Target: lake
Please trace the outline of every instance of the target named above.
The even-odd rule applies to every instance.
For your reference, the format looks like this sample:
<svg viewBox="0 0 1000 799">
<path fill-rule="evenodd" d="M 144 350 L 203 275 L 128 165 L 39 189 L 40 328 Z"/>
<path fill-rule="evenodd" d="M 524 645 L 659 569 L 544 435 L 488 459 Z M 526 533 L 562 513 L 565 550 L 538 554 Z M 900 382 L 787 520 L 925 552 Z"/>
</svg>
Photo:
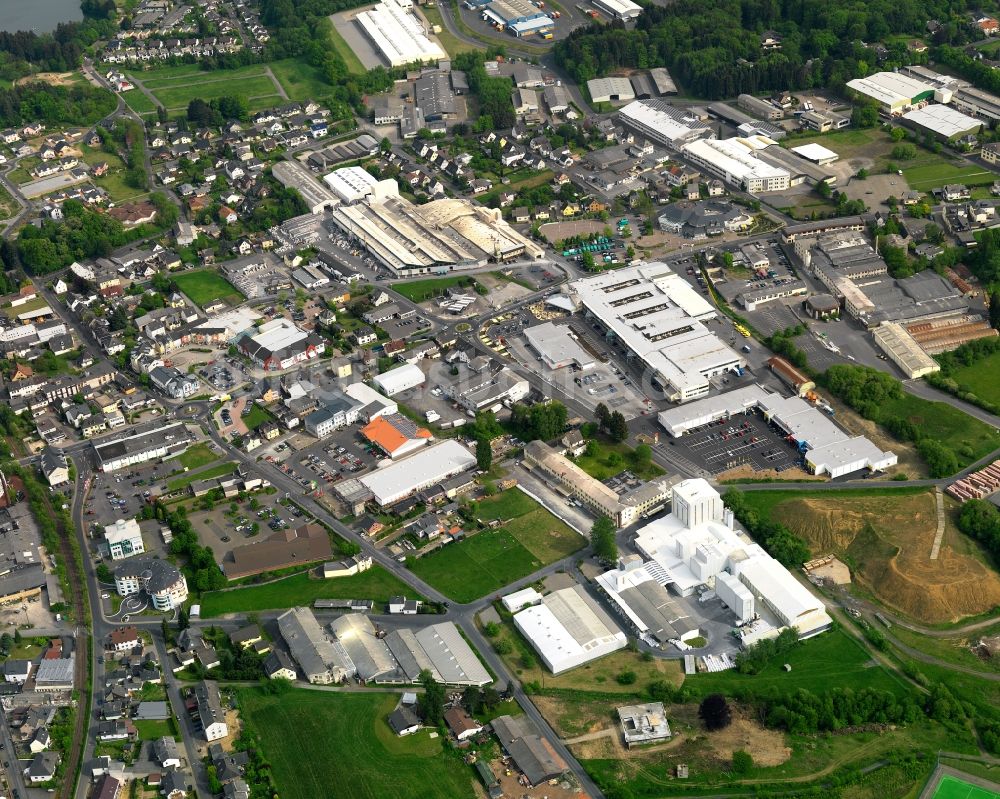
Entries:
<svg viewBox="0 0 1000 799">
<path fill-rule="evenodd" d="M 80 0 L 0 0 L 0 26 L 6 31 L 33 30 L 38 33 L 54 31 L 59 22 L 82 20 Z"/>
</svg>

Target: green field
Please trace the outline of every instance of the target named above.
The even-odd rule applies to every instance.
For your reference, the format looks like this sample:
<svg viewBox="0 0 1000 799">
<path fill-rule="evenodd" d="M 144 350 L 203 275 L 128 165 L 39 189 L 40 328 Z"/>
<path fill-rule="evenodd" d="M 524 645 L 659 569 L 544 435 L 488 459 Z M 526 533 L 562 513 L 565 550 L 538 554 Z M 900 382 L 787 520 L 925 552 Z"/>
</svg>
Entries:
<svg viewBox="0 0 1000 799">
<path fill-rule="evenodd" d="M 477 516 L 481 521 L 506 520 L 502 528 L 480 531 L 464 540 L 446 545 L 431 554 L 407 562 L 412 572 L 458 602 L 470 602 L 530 574 L 544 566 L 566 557 L 583 547 L 586 540 L 522 492 L 512 489 L 495 497 L 483 500 L 478 507 Z"/>
<path fill-rule="evenodd" d="M 945 185 L 955 183 L 971 186 L 991 185 L 997 178 L 995 173 L 966 162 L 950 162 L 940 157 L 931 155 L 936 161 L 932 163 L 919 163 L 925 159 L 919 158 L 914 162 L 905 162 L 912 165 L 905 166 L 901 164 L 903 175 L 911 189 L 926 192 Z M 920 151 L 922 156 L 925 151 Z"/>
<path fill-rule="evenodd" d="M 112 202 L 119 203 L 135 199 L 148 193 L 143 189 L 137 189 L 126 184 L 124 180 L 125 164 L 117 154 L 106 153 L 102 149 L 81 145 L 82 160 L 91 166 L 107 162 L 109 169 L 103 176 L 97 177 L 91 176 L 91 181 L 97 186 L 108 192 Z"/>
<path fill-rule="evenodd" d="M 142 114 L 148 114 L 155 113 L 156 109 L 156 105 L 143 92 L 138 89 L 134 89 L 123 94 L 122 97 L 128 106 L 137 113 Z"/>
<path fill-rule="evenodd" d="M 181 291 L 193 302 L 200 307 L 214 300 L 221 299 L 231 305 L 240 303 L 244 299 L 243 295 L 217 272 L 209 269 L 203 269 L 178 273 L 172 277 Z"/>
<path fill-rule="evenodd" d="M 887 417 L 894 416 L 906 418 L 920 429 L 924 437 L 939 441 L 954 450 L 961 468 L 974 462 L 1000 447 L 1000 433 L 995 429 L 946 403 L 926 400 L 905 392 L 901 399 L 888 401 L 882 404 L 881 410 Z"/>
<path fill-rule="evenodd" d="M 315 599 L 371 599 L 377 604 L 387 602 L 392 595 L 403 595 L 409 598 L 420 599 L 409 586 L 379 566 L 375 566 L 357 575 L 331 579 L 313 579 L 305 572 L 266 584 L 206 593 L 201 598 L 201 615 L 207 618 L 229 613 L 243 613 L 311 605 Z"/>
<path fill-rule="evenodd" d="M 332 88 L 325 80 L 317 68 L 300 59 L 283 59 L 285 60 L 270 62 L 269 67 L 290 98 L 295 101 L 318 100 L 331 92 Z"/>
<path fill-rule="evenodd" d="M 176 458 L 176 462 L 185 468 L 193 470 L 213 463 L 219 459 L 219 455 L 210 448 L 208 444 L 204 443 L 199 443 L 190 447 Z"/>
<path fill-rule="evenodd" d="M 426 279 L 393 284 L 392 289 L 413 302 L 419 302 L 437 296 L 443 295 L 448 288 L 464 285 L 469 279 L 468 277 L 456 276 Z M 468 290 L 473 291 L 475 286 L 469 285 Z"/>
<path fill-rule="evenodd" d="M 693 688 L 701 695 L 720 692 L 730 695 L 764 695 L 773 690 L 791 691 L 805 689 L 818 694 L 834 687 L 856 689 L 867 687 L 891 692 L 901 696 L 909 693 L 911 689 L 904 681 L 873 660 L 868 652 L 858 641 L 843 630 L 838 629 L 805 641 L 755 675 L 744 675 L 734 670 L 696 675 L 686 678 L 685 686 Z M 791 671 L 784 671 L 785 662 L 792 666 Z"/>
<path fill-rule="evenodd" d="M 935 790 L 932 799 L 996 799 L 1000 797 L 999 793 L 968 783 L 950 775 L 943 775 Z"/>
<path fill-rule="evenodd" d="M 186 487 L 193 482 L 199 480 L 205 480 L 230 474 L 238 468 L 238 462 L 224 462 L 208 468 L 198 471 L 193 471 L 186 473 L 174 480 L 170 480 L 167 484 L 167 490 L 172 492 L 182 489 Z"/>
<path fill-rule="evenodd" d="M 271 763 L 276 784 L 283 799 L 317 799 L 336 795 L 340 799 L 471 799 L 476 796 L 473 770 L 463 764 L 460 753 L 445 748 L 443 737 L 431 738 L 428 730 L 400 738 L 393 733 L 386 722 L 400 695 L 393 693 L 352 694 L 290 689 L 277 695 L 266 695 L 259 689 L 242 689 L 237 696 L 245 729 L 258 738 L 265 757 Z"/>
<path fill-rule="evenodd" d="M 1000 351 L 979 360 L 974 364 L 954 370 L 948 374 L 956 383 L 972 392 L 982 399 L 1000 405 L 1000 380 L 996 379 L 1000 371 Z"/>
<path fill-rule="evenodd" d="M 261 65 L 253 65 L 233 70 L 202 71 L 185 66 L 179 67 L 165 67 L 135 74 L 136 78 L 168 109 L 184 109 L 192 99 L 199 98 L 206 101 L 227 95 L 237 95 L 247 99 L 254 98 L 267 98 L 265 105 L 277 105 L 282 101 L 277 86 Z M 252 108 L 256 103 L 250 102 Z"/>
<path fill-rule="evenodd" d="M 172 718 L 167 720 L 136 720 L 133 722 L 138 731 L 140 739 L 144 741 L 157 739 L 166 736 L 174 736 L 178 732 Z"/>
</svg>

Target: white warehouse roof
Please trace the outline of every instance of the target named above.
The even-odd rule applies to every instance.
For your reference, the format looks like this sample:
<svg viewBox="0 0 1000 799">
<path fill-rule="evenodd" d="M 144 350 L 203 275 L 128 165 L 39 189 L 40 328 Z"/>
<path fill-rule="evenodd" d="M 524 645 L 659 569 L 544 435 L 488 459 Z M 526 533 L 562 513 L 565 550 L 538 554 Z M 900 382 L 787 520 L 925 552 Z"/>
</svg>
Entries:
<svg viewBox="0 0 1000 799">
<path fill-rule="evenodd" d="M 791 151 L 804 158 L 810 161 L 821 164 L 828 163 L 839 159 L 839 154 L 817 143 L 809 143 L 807 144 L 791 147 Z"/>
<path fill-rule="evenodd" d="M 342 202 L 348 203 L 357 202 L 372 192 L 373 187 L 377 184 L 378 180 L 366 170 L 358 165 L 337 169 L 325 176 L 323 180 Z"/>
<path fill-rule="evenodd" d="M 406 364 L 374 377 L 374 382 L 389 397 L 406 390 L 423 384 L 426 379 L 421 369 L 416 364 Z"/>
<path fill-rule="evenodd" d="M 513 616 L 515 625 L 536 649 L 548 668 L 557 674 L 623 648 L 627 645 L 627 637 L 579 584 L 552 593 L 544 597 L 541 604 L 526 608 Z"/>
<path fill-rule="evenodd" d="M 380 505 L 389 505 L 417 491 L 435 484 L 475 466 L 476 458 L 463 446 L 454 440 L 447 440 L 433 446 L 423 448 L 415 454 L 360 478 L 360 482 L 370 490 Z"/>
<path fill-rule="evenodd" d="M 749 139 L 734 138 L 719 140 L 698 140 L 685 145 L 683 152 L 711 164 L 719 171 L 731 176 L 734 181 L 746 182 L 754 178 L 766 179 L 788 177 L 788 172 L 754 156 L 753 152 L 758 148 L 751 145 Z"/>
<path fill-rule="evenodd" d="M 901 104 L 908 104 L 924 94 L 934 92 L 935 87 L 930 84 L 922 82 L 898 73 L 888 72 L 878 72 L 866 78 L 858 78 L 847 82 L 847 86 L 881 103 L 890 107 Z"/>
<path fill-rule="evenodd" d="M 903 115 L 903 120 L 919 126 L 947 138 L 959 136 L 975 131 L 982 127 L 982 121 L 957 111 L 946 105 L 933 104 L 911 111 Z"/>
<path fill-rule="evenodd" d="M 416 62 L 424 62 L 446 59 L 447 55 L 441 47 L 427 35 L 421 22 L 411 13 L 406 10 L 398 0 L 384 0 L 378 6 L 358 14 L 356 20 L 390 66 L 397 67 Z"/>
</svg>

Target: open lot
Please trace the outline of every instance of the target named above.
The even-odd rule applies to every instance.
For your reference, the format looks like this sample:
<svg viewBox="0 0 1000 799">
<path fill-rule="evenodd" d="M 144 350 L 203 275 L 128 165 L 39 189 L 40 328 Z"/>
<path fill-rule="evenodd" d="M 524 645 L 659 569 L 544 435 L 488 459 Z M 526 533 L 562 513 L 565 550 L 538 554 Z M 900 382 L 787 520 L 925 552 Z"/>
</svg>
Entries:
<svg viewBox="0 0 1000 799">
<path fill-rule="evenodd" d="M 576 463 L 591 476 L 603 481 L 620 474 L 626 468 L 643 480 L 649 480 L 664 474 L 664 470 L 650 460 L 643 461 L 636 458 L 634 449 L 626 444 L 600 440 L 594 440 L 588 443 L 587 451 L 576 459 Z"/>
<path fill-rule="evenodd" d="M 468 276 L 452 276 L 450 277 L 422 279 L 393 284 L 392 289 L 413 302 L 420 302 L 444 295 L 448 288 L 462 287 L 470 293 L 474 293 L 476 283 L 474 279 Z"/>
<path fill-rule="evenodd" d="M 311 605 L 317 599 L 370 599 L 377 603 L 385 603 L 392 595 L 404 595 L 410 598 L 417 598 L 410 587 L 379 566 L 375 565 L 368 570 L 357 575 L 325 580 L 304 572 L 269 583 L 207 593 L 201 597 L 202 616 L 208 618 L 230 613 L 243 613 Z"/>
<path fill-rule="evenodd" d="M 299 102 L 311 99 L 317 100 L 329 94 L 331 90 L 330 84 L 324 81 L 317 68 L 301 59 L 286 59 L 269 63 L 272 72 L 291 99 Z"/>
<path fill-rule="evenodd" d="M 175 459 L 178 464 L 188 469 L 196 469 L 215 462 L 220 456 L 206 443 L 199 443 L 190 447 Z"/>
<path fill-rule="evenodd" d="M 178 67 L 158 67 L 151 70 L 133 73 L 133 78 L 139 81 L 168 109 L 184 109 L 192 99 L 200 98 L 206 101 L 227 95 L 238 95 L 250 101 L 261 101 L 267 99 L 263 106 L 279 104 L 282 100 L 278 87 L 262 65 L 253 65 L 233 70 L 200 71 L 190 69 L 191 64 Z M 250 102 L 252 106 L 261 107 L 259 103 Z M 139 90 L 129 93 L 140 94 Z"/>
<path fill-rule="evenodd" d="M 990 426 L 946 403 L 926 400 L 905 392 L 901 399 L 885 402 L 880 409 L 887 417 L 898 416 L 908 420 L 921 430 L 922 436 L 936 440 L 949 447 L 957 454 L 960 468 L 974 462 L 1000 447 L 1000 432 Z"/>
<path fill-rule="evenodd" d="M 746 491 L 747 502 L 763 516 L 782 523 L 806 540 L 815 555 L 834 553 L 851 567 L 853 580 L 878 601 L 910 617 L 929 623 L 947 622 L 988 611 L 1000 604 L 1000 576 L 984 562 L 983 554 L 974 543 L 955 529 L 951 512 L 947 513 L 943 540 L 938 559 L 929 559 L 937 532 L 934 492 L 920 489 L 853 489 L 835 492 Z"/>
<path fill-rule="evenodd" d="M 200 307 L 215 299 L 221 299 L 232 305 L 240 303 L 245 298 L 237 290 L 216 271 L 208 269 L 181 272 L 171 277 L 176 282 L 181 291 Z"/>
<path fill-rule="evenodd" d="M 463 799 L 475 797 L 474 772 L 464 765 L 459 754 L 445 749 L 442 738 L 431 738 L 428 730 L 398 738 L 385 722 L 400 697 L 394 693 L 344 694 L 292 689 L 271 696 L 258 689 L 244 689 L 237 694 L 245 729 L 260 740 L 261 748 L 273 768 L 273 774 L 282 796 L 288 799 L 312 799 L 332 795 L 333 786 L 340 799 Z M 332 754 L 351 752 L 349 757 Z"/>
<path fill-rule="evenodd" d="M 993 403 L 1000 404 L 1000 380 L 996 379 L 1000 371 L 1000 353 L 995 353 L 969 366 L 954 370 L 949 376 L 965 389 L 967 389 L 981 398 Z"/>
<path fill-rule="evenodd" d="M 408 562 L 410 570 L 458 602 L 468 602 L 494 591 L 578 550 L 586 543 L 584 538 L 520 491 L 512 489 L 496 497 L 482 500 L 479 515 L 483 520 L 502 519 L 506 523 L 500 528 L 481 531 L 464 540 L 446 545 L 431 554 Z"/>
</svg>

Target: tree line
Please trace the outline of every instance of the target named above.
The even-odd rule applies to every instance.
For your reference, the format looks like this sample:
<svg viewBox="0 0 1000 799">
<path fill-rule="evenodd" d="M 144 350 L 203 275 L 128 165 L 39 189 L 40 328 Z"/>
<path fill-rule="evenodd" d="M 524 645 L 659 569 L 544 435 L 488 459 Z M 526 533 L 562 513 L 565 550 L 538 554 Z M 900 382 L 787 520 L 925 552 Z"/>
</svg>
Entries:
<svg viewBox="0 0 1000 799">
<path fill-rule="evenodd" d="M 1000 352 L 1000 337 L 989 337 L 968 342 L 955 350 L 938 354 L 935 358 L 941 366 L 940 372 L 927 374 L 925 378 L 928 383 L 965 401 L 978 406 L 991 413 L 1000 413 L 1000 406 L 993 402 L 978 396 L 972 388 L 956 380 L 955 373 L 962 368 L 971 366 L 995 354 Z M 1000 292 L 993 292 L 990 307 L 991 324 L 996 328 L 999 321 L 996 317 L 1000 317 Z"/>
<path fill-rule="evenodd" d="M 82 125 L 90 124 L 112 113 L 118 105 L 115 96 L 109 92 L 89 85 L 57 86 L 39 82 L 31 82 L 0 89 L 0 127 L 17 126 L 37 121 L 49 127 L 65 124 Z"/>
<path fill-rule="evenodd" d="M 762 547 L 773 557 L 787 567 L 796 568 L 812 557 L 808 545 L 783 524 L 765 518 L 749 504 L 744 493 L 736 489 L 730 488 L 723 497 L 725 505 L 733 512 L 734 516 L 753 538 Z"/>
</svg>

